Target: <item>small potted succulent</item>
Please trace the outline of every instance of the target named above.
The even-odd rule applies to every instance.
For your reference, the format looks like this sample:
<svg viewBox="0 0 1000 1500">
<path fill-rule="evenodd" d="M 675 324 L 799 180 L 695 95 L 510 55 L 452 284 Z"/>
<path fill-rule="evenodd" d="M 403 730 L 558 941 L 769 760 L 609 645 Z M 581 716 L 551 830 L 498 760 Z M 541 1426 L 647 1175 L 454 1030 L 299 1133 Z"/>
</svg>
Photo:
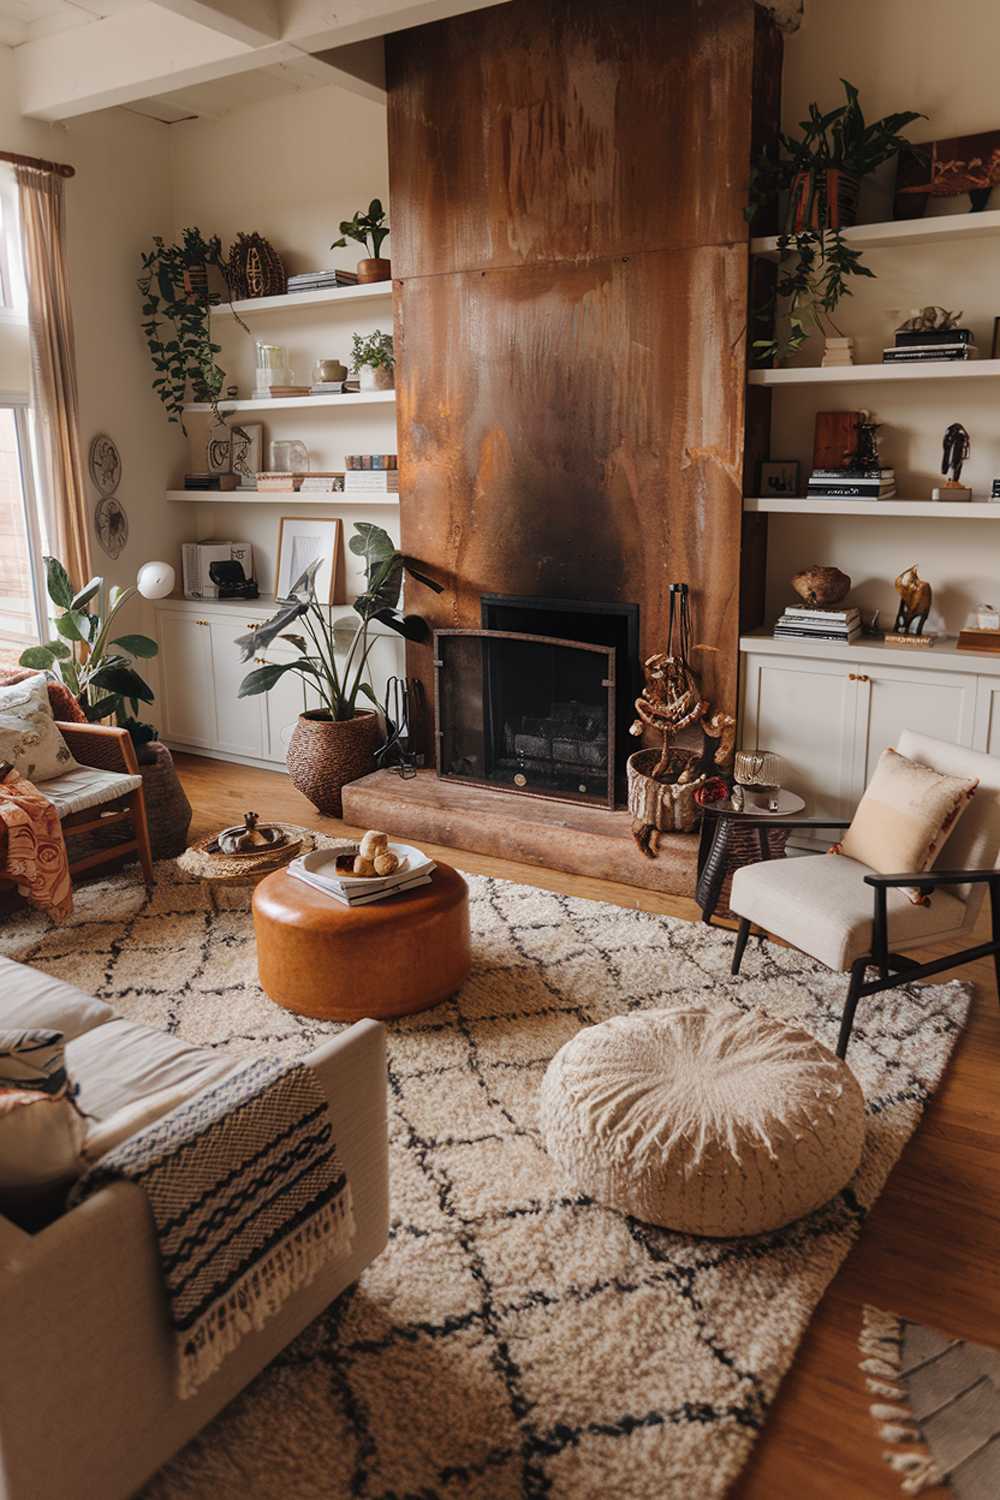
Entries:
<svg viewBox="0 0 1000 1500">
<path fill-rule="evenodd" d="M 394 386 L 394 349 L 392 336 L 376 330 L 370 335 L 353 334 L 352 347 L 352 368 L 358 376 L 360 389 L 364 391 L 391 390 Z"/>
<path fill-rule="evenodd" d="M 331 244 L 331 249 L 345 247 L 349 238 L 361 244 L 369 254 L 357 264 L 358 283 L 367 284 L 391 279 L 391 263 L 389 259 L 380 257 L 380 251 L 383 243 L 390 233 L 382 203 L 378 198 L 373 198 L 366 212 L 358 210 L 352 220 L 340 222 L 340 237 Z"/>
</svg>

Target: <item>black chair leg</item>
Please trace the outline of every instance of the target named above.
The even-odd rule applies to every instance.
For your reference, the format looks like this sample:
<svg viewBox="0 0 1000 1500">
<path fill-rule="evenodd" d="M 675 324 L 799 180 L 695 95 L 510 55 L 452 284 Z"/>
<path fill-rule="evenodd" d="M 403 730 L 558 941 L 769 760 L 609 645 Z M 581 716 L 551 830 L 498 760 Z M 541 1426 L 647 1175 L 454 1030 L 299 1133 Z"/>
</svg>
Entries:
<svg viewBox="0 0 1000 1500">
<path fill-rule="evenodd" d="M 991 935 L 994 943 L 1000 943 L 1000 881 L 990 881 L 989 886 L 991 917 Z M 1000 949 L 993 954 L 998 992 L 998 1001 L 1000 1001 Z"/>
<path fill-rule="evenodd" d="M 741 964 L 751 930 L 751 924 L 748 918 L 740 918 L 739 926 L 736 937 L 731 967 L 731 972 L 734 976 L 739 974 Z"/>
<path fill-rule="evenodd" d="M 868 960 L 867 956 L 856 960 L 852 967 L 849 988 L 843 1012 L 836 1053 L 839 1058 L 844 1059 L 852 1030 L 861 987 L 864 981 Z"/>
</svg>

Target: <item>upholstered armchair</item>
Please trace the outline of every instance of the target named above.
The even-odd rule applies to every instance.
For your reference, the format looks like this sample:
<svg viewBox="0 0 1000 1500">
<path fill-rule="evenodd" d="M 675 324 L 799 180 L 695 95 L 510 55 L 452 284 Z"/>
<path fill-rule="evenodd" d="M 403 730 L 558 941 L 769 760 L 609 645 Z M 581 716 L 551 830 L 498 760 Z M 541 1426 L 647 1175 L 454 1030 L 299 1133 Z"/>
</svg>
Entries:
<svg viewBox="0 0 1000 1500">
<path fill-rule="evenodd" d="M 762 861 L 739 869 L 734 875 L 729 907 L 740 917 L 732 964 L 733 975 L 738 974 L 752 926 L 777 937 L 836 971 L 850 974 L 837 1049 L 839 1057 L 845 1056 L 859 1002 L 895 986 L 936 975 L 962 964 L 992 955 L 1000 989 L 1000 759 L 906 730 L 897 747 L 900 754 L 943 774 L 978 778 L 979 787 L 930 872 L 880 874 L 846 856 L 824 854 L 768 860 L 766 829 L 847 828 L 847 820 L 759 818 L 741 821 L 760 828 Z M 957 944 L 971 936 L 987 889 L 990 897 L 991 939 L 920 964 L 899 951 L 944 941 Z M 906 894 L 906 886 L 934 893 L 929 905 L 915 905 Z"/>
<path fill-rule="evenodd" d="M 154 884 L 153 863 L 146 818 L 143 784 L 129 731 L 101 724 L 58 722 L 57 726 L 77 764 L 72 770 L 39 783 L 39 790 L 55 805 L 69 852 L 71 876 L 129 854 L 137 854 L 147 887 Z M 130 820 L 132 836 L 103 846 L 91 840 L 86 850 L 74 859 L 72 839 L 82 835 L 94 834 Z M 5 848 L 6 830 L 0 823 L 0 853 Z"/>
</svg>

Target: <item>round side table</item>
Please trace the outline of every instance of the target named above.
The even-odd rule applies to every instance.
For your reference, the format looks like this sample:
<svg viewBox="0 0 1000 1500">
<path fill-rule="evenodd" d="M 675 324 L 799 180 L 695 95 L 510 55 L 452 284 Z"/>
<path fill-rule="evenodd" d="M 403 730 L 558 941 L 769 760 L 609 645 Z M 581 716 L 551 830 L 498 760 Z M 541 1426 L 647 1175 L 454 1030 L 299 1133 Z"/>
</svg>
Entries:
<svg viewBox="0 0 1000 1500">
<path fill-rule="evenodd" d="M 439 861 L 428 884 L 376 902 L 354 907 L 345 906 L 281 870 L 267 876 L 255 889 L 252 902 L 260 984 L 271 999 L 283 1007 L 308 1017 L 347 1021 L 394 1018 L 433 1007 L 454 994 L 468 974 L 471 962 L 468 887 L 457 871 Z"/>
<path fill-rule="evenodd" d="M 784 857 L 789 831 L 783 827 L 745 826 L 750 819 L 790 817 L 802 811 L 806 802 L 796 794 L 783 792 L 781 809 L 771 815 L 757 807 L 738 812 L 727 803 L 704 808 L 699 856 L 696 899 L 702 911 L 702 920 L 709 925 L 714 915 L 733 916 L 727 904 L 733 875 L 738 868 L 767 859 Z"/>
</svg>

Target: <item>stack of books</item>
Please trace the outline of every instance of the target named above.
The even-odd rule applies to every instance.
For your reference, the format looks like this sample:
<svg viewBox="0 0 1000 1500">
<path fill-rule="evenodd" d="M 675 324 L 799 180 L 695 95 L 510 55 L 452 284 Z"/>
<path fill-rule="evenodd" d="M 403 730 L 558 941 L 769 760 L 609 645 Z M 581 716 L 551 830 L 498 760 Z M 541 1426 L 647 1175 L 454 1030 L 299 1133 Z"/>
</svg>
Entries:
<svg viewBox="0 0 1000 1500">
<path fill-rule="evenodd" d="M 851 643 L 861 635 L 861 619 L 858 609 L 831 610 L 801 606 L 788 606 L 774 627 L 773 638 L 815 639 Z"/>
<path fill-rule="evenodd" d="M 230 472 L 211 472 L 200 471 L 185 473 L 183 484 L 184 490 L 201 491 L 231 491 L 236 489 L 238 485 L 238 475 Z"/>
<path fill-rule="evenodd" d="M 310 386 L 290 385 L 272 385 L 268 387 L 254 389 L 253 399 L 308 397 L 311 393 Z"/>
<path fill-rule="evenodd" d="M 259 471 L 256 476 L 258 492 L 280 492 L 287 493 L 294 489 L 293 474 L 289 471 Z"/>
<path fill-rule="evenodd" d="M 391 876 L 369 878 L 340 873 L 337 869 L 338 850 L 334 849 L 315 850 L 291 861 L 287 867 L 288 874 L 343 905 L 353 907 L 384 899 L 429 884 L 436 865 L 419 851 L 405 846 L 392 846 L 396 852 L 404 851 L 399 870 Z"/>
<path fill-rule="evenodd" d="M 334 287 L 356 285 L 358 281 L 357 273 L 339 270 L 328 270 L 300 273 L 288 278 L 287 287 L 289 293 L 328 289 Z"/>
<path fill-rule="evenodd" d="M 971 330 L 964 327 L 923 331 L 901 331 L 896 334 L 893 347 L 885 349 L 883 353 L 883 363 L 905 363 L 925 361 L 960 361 L 976 358 L 977 350 Z"/>
<path fill-rule="evenodd" d="M 995 654 L 1000 652 L 1000 630 L 988 627 L 966 627 L 960 631 L 957 641 L 957 649 Z"/>
<path fill-rule="evenodd" d="M 318 473 L 295 476 L 297 488 L 303 493 L 338 493 L 343 491 L 343 473 Z"/>
<path fill-rule="evenodd" d="M 822 367 L 837 367 L 853 365 L 854 344 L 852 338 L 843 336 L 835 337 L 828 336 L 825 340 L 825 348 L 821 363 Z"/>
<path fill-rule="evenodd" d="M 397 494 L 399 490 L 399 470 L 395 469 L 361 471 L 348 469 L 344 475 L 344 493 L 356 495 L 369 494 Z"/>
<path fill-rule="evenodd" d="M 394 470 L 398 468 L 398 456 L 394 454 L 362 454 L 358 455 L 345 455 L 345 465 L 347 470 Z"/>
<path fill-rule="evenodd" d="M 819 499 L 843 499 L 860 498 L 874 501 L 892 498 L 896 493 L 894 470 L 890 468 L 848 469 L 813 469 L 807 484 L 807 497 Z"/>
<path fill-rule="evenodd" d="M 314 395 L 325 394 L 342 394 L 344 389 L 344 380 L 338 381 L 320 381 L 313 384 L 310 388 L 310 393 Z"/>
</svg>

